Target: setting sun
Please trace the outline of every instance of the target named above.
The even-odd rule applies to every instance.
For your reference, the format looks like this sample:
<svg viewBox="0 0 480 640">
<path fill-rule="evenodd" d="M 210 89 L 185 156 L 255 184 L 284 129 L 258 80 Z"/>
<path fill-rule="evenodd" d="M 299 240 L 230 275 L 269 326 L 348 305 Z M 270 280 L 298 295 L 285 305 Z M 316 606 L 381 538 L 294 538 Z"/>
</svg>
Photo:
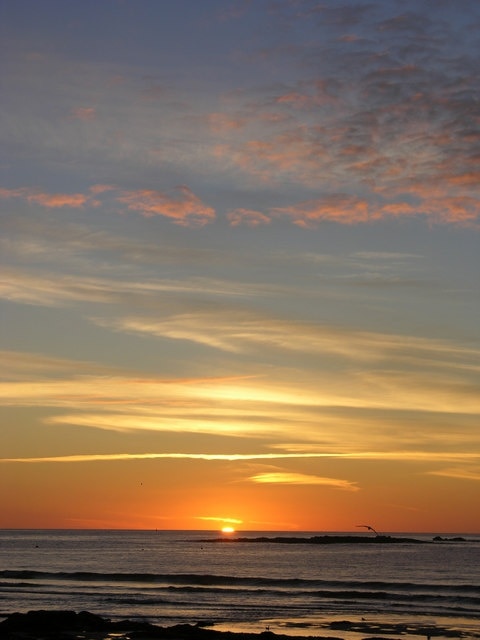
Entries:
<svg viewBox="0 0 480 640">
<path fill-rule="evenodd" d="M 235 532 L 235 529 L 231 526 L 224 526 L 223 528 L 222 526 L 221 532 L 224 534 L 230 534 Z"/>
</svg>

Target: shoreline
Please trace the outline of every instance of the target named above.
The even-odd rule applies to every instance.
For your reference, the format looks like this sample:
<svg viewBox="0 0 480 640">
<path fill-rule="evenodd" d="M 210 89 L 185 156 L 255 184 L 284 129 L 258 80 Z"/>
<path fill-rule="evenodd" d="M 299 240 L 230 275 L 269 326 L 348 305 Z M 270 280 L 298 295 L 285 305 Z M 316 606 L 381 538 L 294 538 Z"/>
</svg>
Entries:
<svg viewBox="0 0 480 640">
<path fill-rule="evenodd" d="M 358 638 L 358 640 L 379 640 L 384 639 L 397 640 L 401 637 L 409 639 L 455 638 L 465 640 L 480 638 L 480 628 L 476 631 L 462 629 L 458 627 L 442 624 L 404 620 L 400 622 L 386 621 L 335 619 L 316 628 L 319 632 L 301 635 L 294 633 L 271 631 L 268 625 L 259 632 L 218 630 L 213 622 L 207 622 L 192 624 L 181 624 L 165 627 L 142 621 L 128 620 L 113 621 L 108 618 L 85 611 L 78 612 L 67 610 L 33 610 L 26 613 L 15 613 L 7 615 L 0 622 L 0 637 L 4 640 L 95 640 L 188 640 L 310 640 L 314 638 L 321 640 L 345 640 L 349 638 Z"/>
</svg>

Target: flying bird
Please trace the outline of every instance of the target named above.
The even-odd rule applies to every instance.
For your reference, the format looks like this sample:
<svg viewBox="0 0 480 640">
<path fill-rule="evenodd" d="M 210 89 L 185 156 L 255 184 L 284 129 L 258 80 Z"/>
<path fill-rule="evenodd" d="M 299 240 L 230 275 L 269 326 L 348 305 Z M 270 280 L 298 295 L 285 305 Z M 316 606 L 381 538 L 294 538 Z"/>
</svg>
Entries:
<svg viewBox="0 0 480 640">
<path fill-rule="evenodd" d="M 365 528 L 370 531 L 371 531 L 377 535 L 379 535 L 375 528 L 369 525 L 357 525 L 357 527 L 364 528 Z"/>
</svg>

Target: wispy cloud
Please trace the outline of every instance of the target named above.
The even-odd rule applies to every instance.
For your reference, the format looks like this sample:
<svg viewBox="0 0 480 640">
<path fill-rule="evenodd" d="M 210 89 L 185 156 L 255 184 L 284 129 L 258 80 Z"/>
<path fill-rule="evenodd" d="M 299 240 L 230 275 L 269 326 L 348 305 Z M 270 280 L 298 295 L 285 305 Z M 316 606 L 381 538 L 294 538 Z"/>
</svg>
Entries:
<svg viewBox="0 0 480 640">
<path fill-rule="evenodd" d="M 222 518 L 224 517 L 210 516 L 195 516 L 196 519 L 204 521 L 218 522 L 234 524 L 242 524 L 244 521 L 236 518 L 228 517 Z"/>
<path fill-rule="evenodd" d="M 335 458 L 353 460 L 366 460 L 412 462 L 457 462 L 462 461 L 474 463 L 480 459 L 480 454 L 467 452 L 461 453 L 436 453 L 424 451 L 410 451 L 388 452 L 384 451 L 372 452 L 364 452 L 337 453 L 319 452 L 278 453 L 226 454 L 200 453 L 158 453 L 154 452 L 144 453 L 84 454 L 76 454 L 57 456 L 27 457 L 11 458 L 0 458 L 0 463 L 65 463 L 108 462 L 163 459 L 182 460 L 198 460 L 226 462 L 239 462 L 316 459 Z M 305 474 L 297 474 L 285 472 L 261 473 L 249 478 L 250 481 L 268 483 L 307 484 L 330 484 L 324 480 L 334 481 L 334 479 Z M 429 474 L 470 479 L 479 479 L 478 474 L 466 472 L 457 468 L 439 471 L 430 471 Z"/>
<path fill-rule="evenodd" d="M 0 278 L 0 298 L 21 303 L 49 306 L 61 306 L 84 302 L 111 304 L 118 304 L 129 301 L 132 297 L 149 299 L 152 305 L 158 293 L 198 296 L 200 291 L 203 297 L 216 297 L 233 298 L 246 296 L 251 297 L 270 294 L 275 288 L 260 284 L 239 282 L 233 283 L 226 280 L 193 276 L 187 280 L 149 279 L 140 280 L 111 278 L 104 278 L 71 274 L 59 275 L 53 271 L 31 271 L 6 268 Z M 136 321 L 132 319 L 132 329 L 127 328 L 128 320 L 111 321 L 98 318 L 91 321 L 101 326 L 121 329 L 125 323 L 125 330 L 133 330 Z M 148 319 L 138 319 L 138 331 L 147 331 Z M 150 332 L 155 333 L 153 324 Z M 163 304 L 156 304 L 160 309 Z"/>
<path fill-rule="evenodd" d="M 438 476 L 455 479 L 473 481 L 480 481 L 480 472 L 477 466 L 473 469 L 463 468 L 451 468 L 439 470 L 428 471 L 427 474 Z"/>
<path fill-rule="evenodd" d="M 354 482 L 338 479 L 297 473 L 281 472 L 272 472 L 259 474 L 249 477 L 252 482 L 264 484 L 282 484 L 305 485 L 318 485 L 331 486 L 340 489 L 350 491 L 358 491 L 359 487 Z"/>
<path fill-rule="evenodd" d="M 316 324 L 285 320 L 264 314 L 219 308 L 216 312 L 185 313 L 158 319 L 135 317 L 119 318 L 97 322 L 117 330 L 142 333 L 199 343 L 229 352 L 250 352 L 260 344 L 265 348 L 322 355 L 329 353 L 349 359 L 373 363 L 387 360 L 398 365 L 415 363 L 427 366 L 457 368 L 479 372 L 477 349 L 440 340 L 390 334 L 358 331 Z"/>
</svg>

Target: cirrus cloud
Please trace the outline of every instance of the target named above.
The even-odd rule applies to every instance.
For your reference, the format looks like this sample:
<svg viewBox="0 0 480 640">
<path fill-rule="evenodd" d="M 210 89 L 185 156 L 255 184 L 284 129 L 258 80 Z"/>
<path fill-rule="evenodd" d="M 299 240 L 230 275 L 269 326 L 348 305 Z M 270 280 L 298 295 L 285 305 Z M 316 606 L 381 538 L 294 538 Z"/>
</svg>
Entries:
<svg viewBox="0 0 480 640">
<path fill-rule="evenodd" d="M 315 485 L 332 486 L 339 489 L 350 491 L 358 491 L 359 487 L 353 482 L 346 480 L 339 479 L 306 474 L 285 472 L 272 472 L 268 473 L 262 473 L 249 477 L 252 482 L 263 484 L 282 484 L 305 485 Z"/>
</svg>

